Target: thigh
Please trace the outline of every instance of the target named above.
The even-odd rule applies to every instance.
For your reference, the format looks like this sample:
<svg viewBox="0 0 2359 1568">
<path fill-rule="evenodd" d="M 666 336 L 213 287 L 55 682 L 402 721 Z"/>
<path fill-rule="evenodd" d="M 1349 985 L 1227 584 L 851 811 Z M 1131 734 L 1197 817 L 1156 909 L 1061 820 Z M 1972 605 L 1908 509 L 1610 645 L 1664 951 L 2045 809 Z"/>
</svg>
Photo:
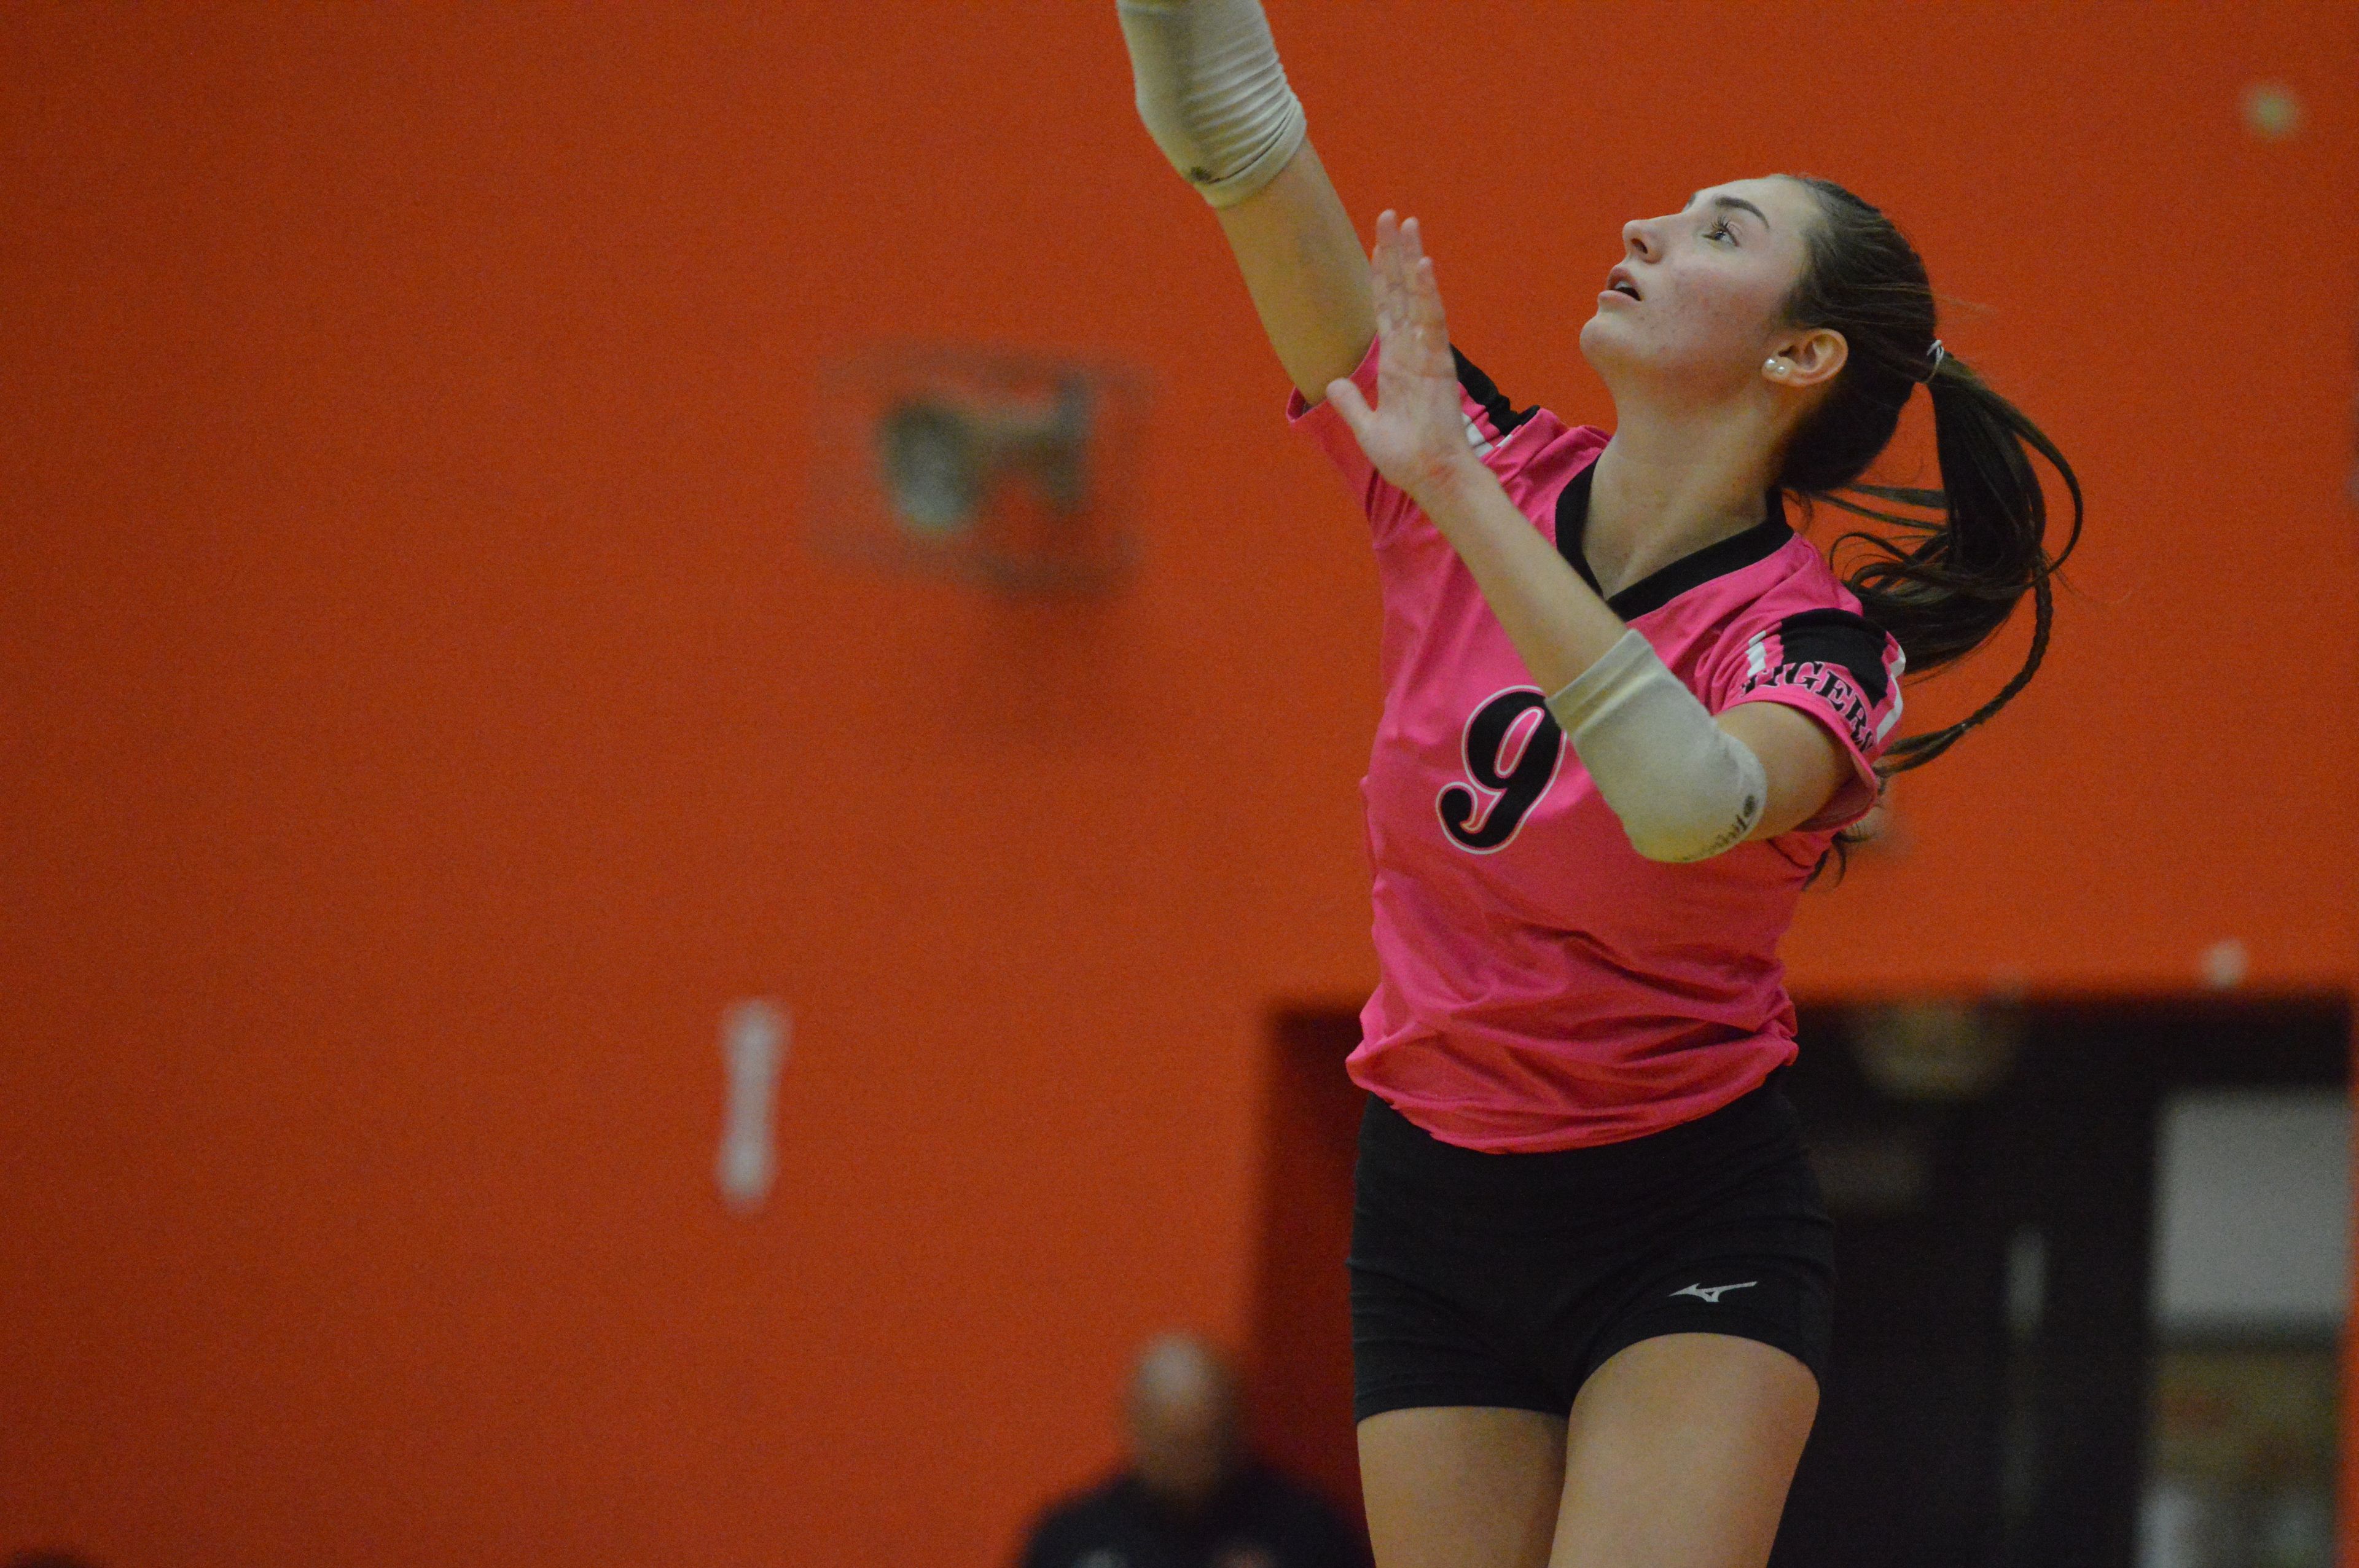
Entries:
<svg viewBox="0 0 2359 1568">
<path fill-rule="evenodd" d="M 1377 1568 L 1547 1568 L 1564 1480 L 1566 1422 L 1562 1418 L 1530 1410 L 1455 1406 L 1397 1409 L 1373 1415 L 1357 1424 L 1364 1499 Z"/>
<path fill-rule="evenodd" d="M 1616 1352 L 1587 1379 L 1575 1400 L 1569 1425 L 1562 1493 L 1549 1568 L 1762 1568 L 1767 1562 L 1790 1483 L 1818 1406 L 1818 1381 L 1796 1357 L 1755 1339 L 1691 1331 L 1643 1339 Z"/>
</svg>

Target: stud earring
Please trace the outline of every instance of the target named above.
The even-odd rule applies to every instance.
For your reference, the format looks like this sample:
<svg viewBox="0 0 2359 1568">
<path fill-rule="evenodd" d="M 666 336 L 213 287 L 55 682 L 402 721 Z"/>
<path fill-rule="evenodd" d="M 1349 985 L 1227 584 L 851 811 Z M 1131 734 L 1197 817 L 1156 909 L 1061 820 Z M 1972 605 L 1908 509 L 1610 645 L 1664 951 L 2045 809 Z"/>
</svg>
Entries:
<svg viewBox="0 0 2359 1568">
<path fill-rule="evenodd" d="M 1765 362 L 1766 367 L 1770 373 L 1782 376 L 1788 373 L 1787 368 L 1781 365 L 1777 359 L 1773 358 Z"/>
</svg>

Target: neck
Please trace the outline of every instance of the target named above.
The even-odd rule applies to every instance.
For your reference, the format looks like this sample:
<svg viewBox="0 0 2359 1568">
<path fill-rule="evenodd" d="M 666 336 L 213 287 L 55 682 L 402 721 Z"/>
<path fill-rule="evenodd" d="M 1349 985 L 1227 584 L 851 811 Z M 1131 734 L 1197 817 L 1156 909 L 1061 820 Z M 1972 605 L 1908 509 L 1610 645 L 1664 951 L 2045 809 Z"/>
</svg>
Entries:
<svg viewBox="0 0 2359 1568">
<path fill-rule="evenodd" d="M 1597 462 L 1582 548 L 1608 597 L 1683 557 L 1758 524 L 1766 516 L 1764 498 L 1773 481 L 1777 432 L 1768 408 L 1742 397 L 1727 403 L 1677 408 L 1618 397 L 1616 430 Z"/>
</svg>

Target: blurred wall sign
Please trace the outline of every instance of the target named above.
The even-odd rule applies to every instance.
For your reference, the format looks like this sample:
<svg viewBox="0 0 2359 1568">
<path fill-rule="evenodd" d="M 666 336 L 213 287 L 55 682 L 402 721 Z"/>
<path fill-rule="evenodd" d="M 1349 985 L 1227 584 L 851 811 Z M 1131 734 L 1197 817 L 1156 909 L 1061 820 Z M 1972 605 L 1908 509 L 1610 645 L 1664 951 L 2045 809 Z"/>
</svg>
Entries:
<svg viewBox="0 0 2359 1568">
<path fill-rule="evenodd" d="M 2021 1020 L 2017 1009 L 2005 1001 L 1980 1003 L 1953 999 L 1925 998 L 1860 1008 L 1852 1017 L 1850 1044 L 1862 1074 L 1878 1092 L 1897 1101 L 1951 1102 L 1978 1099 L 1992 1093 L 2009 1076 L 2021 1045 Z"/>
<path fill-rule="evenodd" d="M 2280 82 L 2267 81 L 2249 84 L 2242 97 L 2243 116 L 2247 128 L 2260 139 L 2274 142 L 2290 139 L 2299 130 L 2303 117 L 2301 102 L 2292 89 Z"/>
<path fill-rule="evenodd" d="M 787 1054 L 789 1018 L 785 1009 L 766 998 L 736 1002 L 724 1012 L 721 1042 L 727 1083 L 724 1126 L 716 1162 L 716 1177 L 723 1203 L 735 1213 L 751 1214 L 762 1207 L 775 1179 L 774 1108 L 776 1082 Z"/>
<path fill-rule="evenodd" d="M 825 371 L 821 390 L 811 525 L 814 545 L 830 554 L 895 570 L 958 578 L 1015 593 L 1103 591 L 1117 585 L 1133 561 L 1145 407 L 1144 376 L 1117 365 L 1004 349 L 948 346 L 874 348 Z"/>
</svg>

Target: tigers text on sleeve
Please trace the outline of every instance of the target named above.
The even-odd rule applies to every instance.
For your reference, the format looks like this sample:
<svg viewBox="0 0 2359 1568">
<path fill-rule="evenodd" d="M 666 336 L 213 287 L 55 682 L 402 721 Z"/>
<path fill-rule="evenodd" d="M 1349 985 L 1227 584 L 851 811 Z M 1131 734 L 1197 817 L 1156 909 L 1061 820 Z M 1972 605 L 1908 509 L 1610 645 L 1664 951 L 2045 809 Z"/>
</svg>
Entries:
<svg viewBox="0 0 2359 1568">
<path fill-rule="evenodd" d="M 1906 661 L 1898 642 L 1858 613 L 1840 608 L 1818 608 L 1791 612 L 1746 634 L 1734 673 L 1734 688 L 1722 706 L 1769 699 L 1799 708 L 1814 716 L 1840 740 L 1853 766 L 1853 777 L 1821 812 L 1797 829 L 1808 831 L 1843 826 L 1864 814 L 1875 802 L 1878 785 L 1873 767 L 1902 714 L 1900 678 Z"/>
</svg>

